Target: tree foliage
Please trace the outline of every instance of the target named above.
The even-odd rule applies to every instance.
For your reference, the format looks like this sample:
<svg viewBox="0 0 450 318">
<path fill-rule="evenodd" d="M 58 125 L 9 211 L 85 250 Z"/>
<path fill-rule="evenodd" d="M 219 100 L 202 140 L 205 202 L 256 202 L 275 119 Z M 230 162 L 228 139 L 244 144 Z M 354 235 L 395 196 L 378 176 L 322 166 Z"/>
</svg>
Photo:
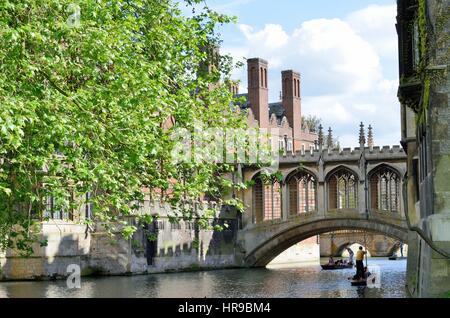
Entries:
<svg viewBox="0 0 450 318">
<path fill-rule="evenodd" d="M 0 247 L 12 247 L 14 237 L 29 241 L 33 219 L 43 218 L 48 198 L 54 198 L 54 210 L 76 211 L 85 203 L 86 193 L 90 192 L 95 218 L 111 225 L 122 215 L 129 215 L 136 207 L 131 203 L 143 200 L 143 188 L 150 192 L 157 188 L 162 195 L 170 193 L 170 200 L 197 199 L 205 192 L 220 193 L 220 174 L 232 170 L 232 166 L 201 162 L 172 163 L 169 155 L 175 144 L 170 137 L 172 131 L 180 127 L 193 129 L 196 121 L 219 127 L 243 127 L 246 122 L 229 107 L 232 97 L 224 85 L 211 85 L 229 75 L 233 63 L 229 57 L 211 55 L 205 49 L 219 44 L 216 25 L 231 22 L 232 18 L 217 13 L 205 7 L 188 17 L 184 16 L 176 3 L 170 0 L 76 0 L 2 0 L 0 7 Z M 125 235 L 129 236 L 136 228 L 125 224 Z M 202 1 L 186 0 L 183 5 L 196 6 Z M 205 64 L 214 66 L 206 71 Z"/>
<path fill-rule="evenodd" d="M 313 132 L 318 132 L 319 127 L 320 123 L 321 125 L 322 119 L 314 115 L 309 115 L 307 116 L 302 116 L 302 126 L 304 127 L 308 126 L 310 131 Z"/>
</svg>

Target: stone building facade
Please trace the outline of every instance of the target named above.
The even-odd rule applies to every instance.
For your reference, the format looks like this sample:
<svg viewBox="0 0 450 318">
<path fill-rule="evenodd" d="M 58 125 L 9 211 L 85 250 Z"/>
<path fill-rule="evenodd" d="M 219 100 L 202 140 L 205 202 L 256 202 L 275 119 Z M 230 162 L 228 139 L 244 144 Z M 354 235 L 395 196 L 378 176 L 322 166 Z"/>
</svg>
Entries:
<svg viewBox="0 0 450 318">
<path fill-rule="evenodd" d="M 399 63 L 400 81 L 398 96 L 401 103 L 402 137 L 402 145 L 407 155 L 407 177 L 405 181 L 406 205 L 410 231 L 407 278 L 409 291 L 412 295 L 420 297 L 435 296 L 442 296 L 450 292 L 450 139 L 450 120 L 449 91 L 450 87 L 449 66 L 450 55 L 449 50 L 450 16 L 449 12 L 450 2 L 446 0 L 397 0 L 397 28 L 399 48 Z"/>
<path fill-rule="evenodd" d="M 248 92 L 244 94 L 239 94 L 238 85 L 237 83 L 232 84 L 230 89 L 234 94 L 236 98 L 243 98 L 244 102 L 241 104 L 241 108 L 248 111 L 248 123 L 250 127 L 257 127 L 269 130 L 277 134 L 280 148 L 289 152 L 302 151 L 308 151 L 314 148 L 315 143 L 317 140 L 317 133 L 310 131 L 308 125 L 302 123 L 300 73 L 292 70 L 286 70 L 281 72 L 282 91 L 280 101 L 274 102 L 269 102 L 268 94 L 269 90 L 268 85 L 268 62 L 260 58 L 252 58 L 247 60 L 247 70 Z"/>
</svg>

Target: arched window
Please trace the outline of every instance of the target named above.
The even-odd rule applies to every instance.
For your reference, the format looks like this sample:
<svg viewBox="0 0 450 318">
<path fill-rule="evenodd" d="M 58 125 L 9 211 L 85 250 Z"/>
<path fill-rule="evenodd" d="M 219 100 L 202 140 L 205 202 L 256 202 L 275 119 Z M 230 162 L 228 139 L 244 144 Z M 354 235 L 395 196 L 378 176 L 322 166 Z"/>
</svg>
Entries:
<svg viewBox="0 0 450 318">
<path fill-rule="evenodd" d="M 261 87 L 264 87 L 264 74 L 263 69 L 264 68 L 260 67 L 260 75 Z"/>
<path fill-rule="evenodd" d="M 258 81 L 258 70 L 254 67 L 252 67 L 251 70 L 250 74 L 251 78 L 251 84 L 249 84 L 253 87 L 257 87 Z"/>
<path fill-rule="evenodd" d="M 355 174 L 346 169 L 342 168 L 332 174 L 328 179 L 328 202 L 330 210 L 341 209 L 357 209 L 357 179 Z"/>
<path fill-rule="evenodd" d="M 279 219 L 281 218 L 281 185 L 276 178 L 264 178 L 264 181 L 261 176 L 257 176 L 254 180 L 255 182 L 253 188 L 253 222 L 258 223 L 263 221 Z"/>
<path fill-rule="evenodd" d="M 297 81 L 298 80 L 294 79 L 294 96 L 297 97 L 298 95 L 297 85 Z"/>
<path fill-rule="evenodd" d="M 289 79 L 287 78 L 285 78 L 284 81 L 283 94 L 283 96 L 285 99 L 288 95 L 288 91 Z"/>
<path fill-rule="evenodd" d="M 266 88 L 268 87 L 267 80 L 267 70 L 268 69 L 264 68 L 264 87 Z"/>
<path fill-rule="evenodd" d="M 398 212 L 399 210 L 400 177 L 397 172 L 385 166 L 382 166 L 373 173 L 370 178 L 370 190 L 371 208 L 377 210 L 385 211 Z"/>
<path fill-rule="evenodd" d="M 316 180 L 314 176 L 304 171 L 301 171 L 291 177 L 288 182 L 289 204 L 289 215 L 296 215 L 302 213 L 311 212 L 316 210 Z"/>
</svg>

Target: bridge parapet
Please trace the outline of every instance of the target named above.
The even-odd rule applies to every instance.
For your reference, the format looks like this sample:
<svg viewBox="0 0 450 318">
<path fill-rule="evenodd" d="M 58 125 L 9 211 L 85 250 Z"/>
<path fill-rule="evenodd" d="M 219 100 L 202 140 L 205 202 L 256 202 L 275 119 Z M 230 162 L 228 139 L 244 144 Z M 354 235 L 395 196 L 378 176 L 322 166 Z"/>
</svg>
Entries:
<svg viewBox="0 0 450 318">
<path fill-rule="evenodd" d="M 307 162 L 317 162 L 320 157 L 325 161 L 340 161 L 344 160 L 355 161 L 359 161 L 361 157 L 361 147 L 349 148 L 350 147 L 341 149 L 336 148 L 332 149 L 323 149 L 321 153 L 317 148 L 312 151 L 305 151 L 287 152 L 281 155 L 279 159 L 280 163 Z M 367 160 L 384 159 L 407 159 L 403 149 L 398 145 L 392 146 L 383 146 L 365 147 L 365 156 Z"/>
</svg>

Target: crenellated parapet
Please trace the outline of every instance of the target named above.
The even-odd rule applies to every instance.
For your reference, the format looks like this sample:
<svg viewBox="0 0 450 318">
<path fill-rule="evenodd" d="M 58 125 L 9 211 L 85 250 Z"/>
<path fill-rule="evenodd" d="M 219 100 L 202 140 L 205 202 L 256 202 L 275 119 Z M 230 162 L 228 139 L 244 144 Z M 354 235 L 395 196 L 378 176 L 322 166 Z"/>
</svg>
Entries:
<svg viewBox="0 0 450 318">
<path fill-rule="evenodd" d="M 279 159 L 280 164 L 287 163 L 300 163 L 317 162 L 321 156 L 323 162 L 332 161 L 360 161 L 362 152 L 360 147 L 356 147 L 352 148 L 348 147 L 342 149 L 337 148 L 324 150 L 315 149 L 312 151 L 307 150 L 303 152 L 302 151 L 298 151 L 291 153 L 286 153 L 280 156 Z M 381 160 L 402 159 L 406 159 L 406 155 L 403 149 L 398 144 L 393 146 L 375 146 L 371 149 L 368 147 L 364 147 L 364 155 L 367 160 Z"/>
<path fill-rule="evenodd" d="M 381 147 L 377 146 L 373 146 L 372 150 L 369 150 L 369 148 L 366 148 L 366 158 L 369 159 L 401 159 L 406 160 L 406 155 L 402 147 L 398 145 L 393 145 L 395 146 L 383 146 Z"/>
</svg>

